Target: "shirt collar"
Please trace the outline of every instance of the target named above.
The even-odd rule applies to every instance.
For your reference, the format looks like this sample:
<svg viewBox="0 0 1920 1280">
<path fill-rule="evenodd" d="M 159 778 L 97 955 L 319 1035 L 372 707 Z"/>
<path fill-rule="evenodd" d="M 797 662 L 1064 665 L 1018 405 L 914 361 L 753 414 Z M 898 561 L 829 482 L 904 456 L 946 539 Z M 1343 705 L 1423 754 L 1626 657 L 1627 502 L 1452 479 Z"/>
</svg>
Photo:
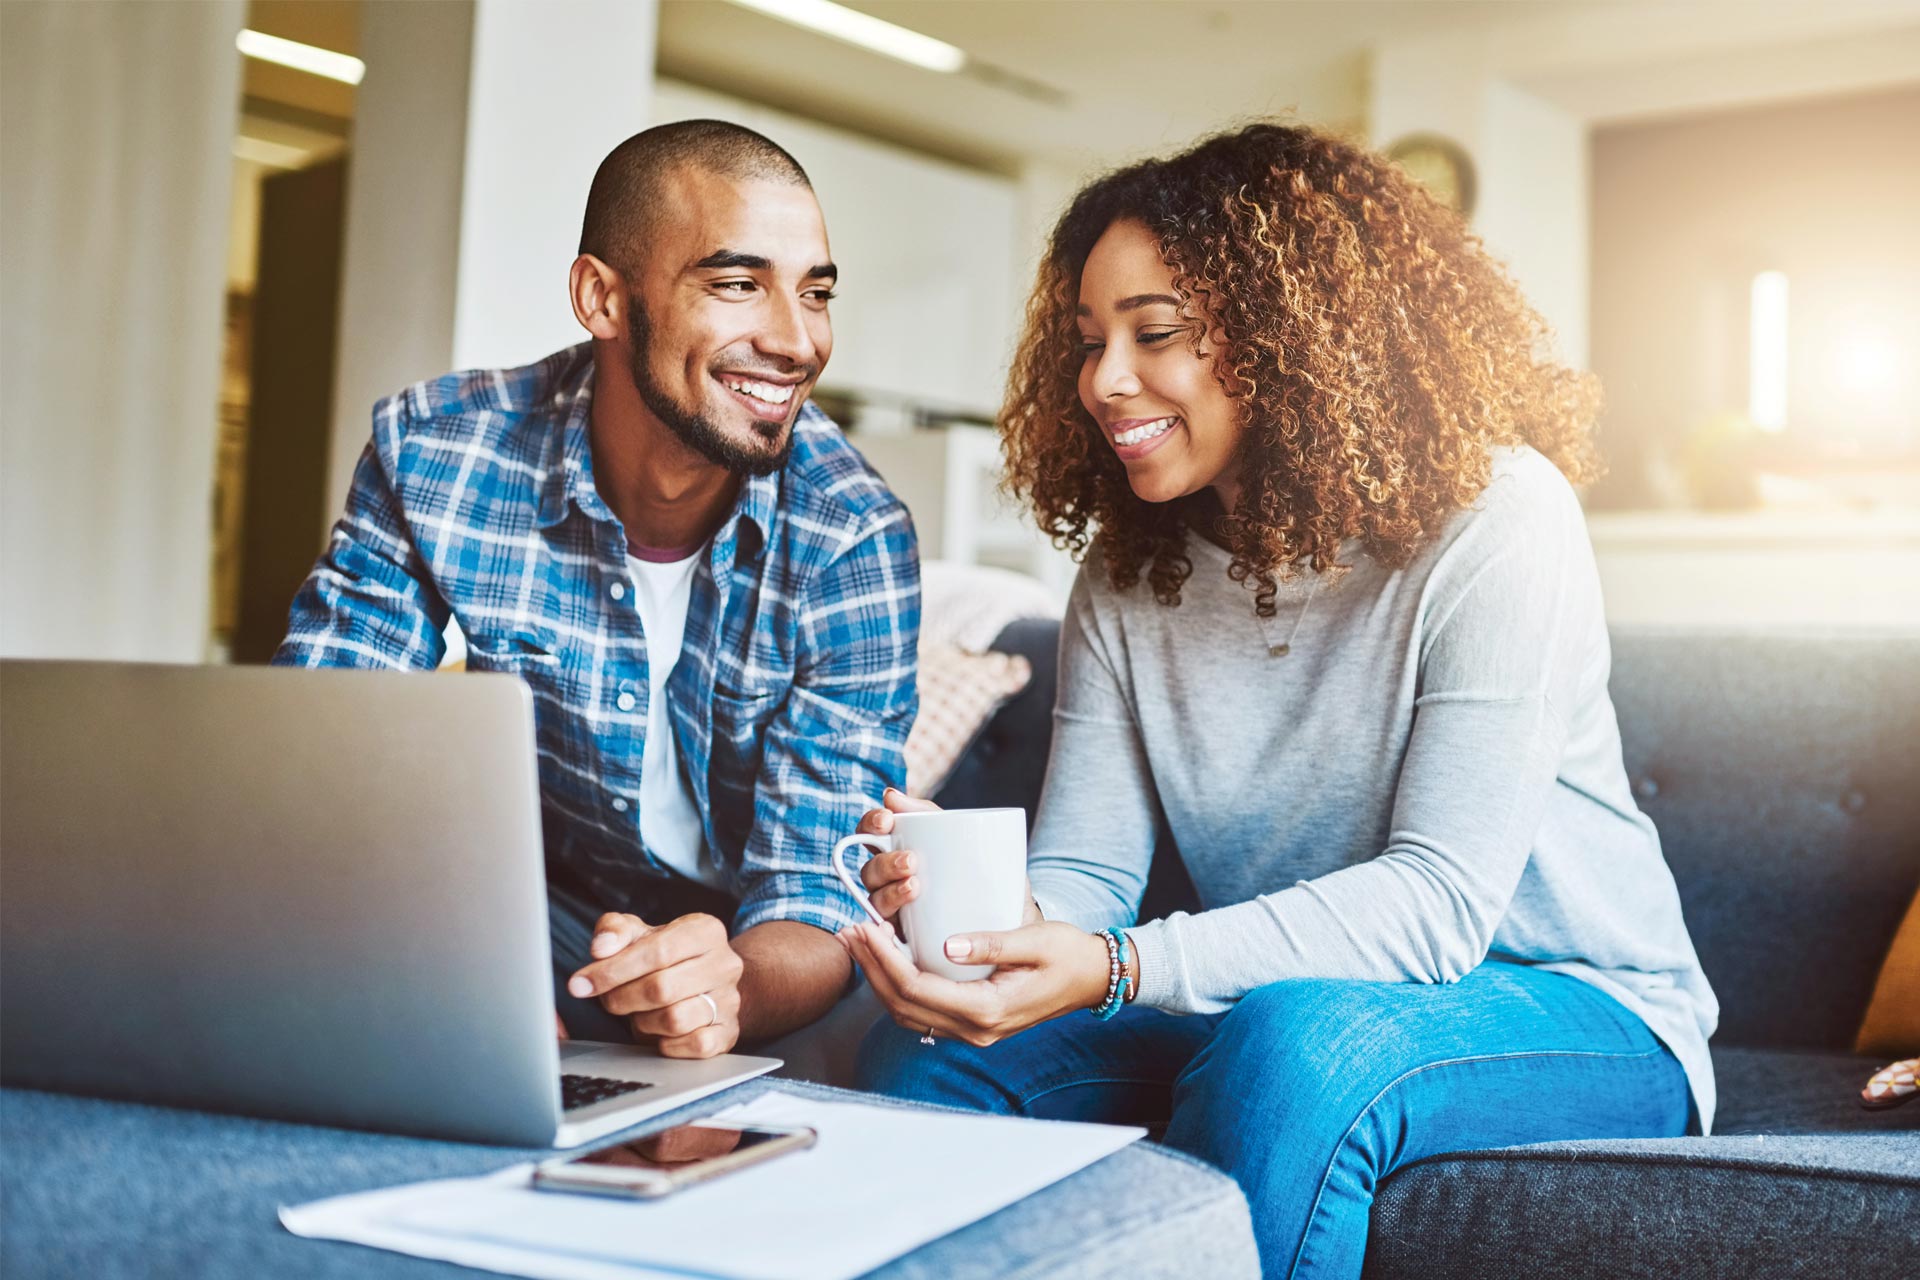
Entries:
<svg viewBox="0 0 1920 1280">
<path fill-rule="evenodd" d="M 560 426 L 553 438 L 559 449 L 558 457 L 550 456 L 540 497 L 537 521 L 540 528 L 548 528 L 563 521 L 570 503 L 592 520 L 612 521 L 617 518 L 600 497 L 593 479 L 590 427 L 594 374 L 590 345 L 584 343 L 574 349 L 580 361 L 561 376 L 549 405 Z M 749 476 L 741 486 L 733 512 L 714 537 L 717 546 L 737 536 L 742 518 L 751 523 L 758 545 L 738 548 L 742 555 L 756 554 L 768 541 L 779 497 L 781 474 Z"/>
</svg>

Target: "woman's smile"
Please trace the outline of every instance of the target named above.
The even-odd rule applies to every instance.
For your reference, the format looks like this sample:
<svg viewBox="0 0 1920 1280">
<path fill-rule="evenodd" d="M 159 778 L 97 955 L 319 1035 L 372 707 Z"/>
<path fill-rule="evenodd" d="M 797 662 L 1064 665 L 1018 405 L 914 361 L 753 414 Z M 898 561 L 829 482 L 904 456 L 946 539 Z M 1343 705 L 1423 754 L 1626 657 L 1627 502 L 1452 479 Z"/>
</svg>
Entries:
<svg viewBox="0 0 1920 1280">
<path fill-rule="evenodd" d="M 1183 424 L 1178 416 L 1165 416 L 1157 418 L 1129 418 L 1105 424 L 1105 428 L 1118 456 L 1124 461 L 1131 461 L 1146 457 L 1173 438 L 1175 429 Z"/>
</svg>

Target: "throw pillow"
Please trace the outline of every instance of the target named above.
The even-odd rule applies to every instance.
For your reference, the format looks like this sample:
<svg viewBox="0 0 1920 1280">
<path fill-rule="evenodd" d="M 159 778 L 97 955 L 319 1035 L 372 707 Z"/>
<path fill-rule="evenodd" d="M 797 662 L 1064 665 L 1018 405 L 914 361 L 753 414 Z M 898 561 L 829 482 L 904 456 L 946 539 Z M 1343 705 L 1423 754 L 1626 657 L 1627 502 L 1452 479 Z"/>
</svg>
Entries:
<svg viewBox="0 0 1920 1280">
<path fill-rule="evenodd" d="M 920 641 L 923 648 L 932 645 L 953 645 L 970 654 L 989 652 L 995 639 L 1012 622 L 1027 618 L 1060 618 L 1064 602 L 1038 580 L 1018 572 L 995 567 L 929 559 L 922 564 L 922 625 Z"/>
<path fill-rule="evenodd" d="M 1026 688 L 1032 676 L 1031 665 L 1023 656 L 998 652 L 968 653 L 954 644 L 921 644 L 919 651 L 919 710 L 905 746 L 908 794 L 919 798 L 934 795 L 995 713 L 1004 703 Z"/>
<path fill-rule="evenodd" d="M 1881 1058 L 1905 1058 L 1920 1049 L 1920 895 L 1916 895 L 1897 931 L 1878 978 L 1856 1044 L 1856 1051 Z"/>
</svg>

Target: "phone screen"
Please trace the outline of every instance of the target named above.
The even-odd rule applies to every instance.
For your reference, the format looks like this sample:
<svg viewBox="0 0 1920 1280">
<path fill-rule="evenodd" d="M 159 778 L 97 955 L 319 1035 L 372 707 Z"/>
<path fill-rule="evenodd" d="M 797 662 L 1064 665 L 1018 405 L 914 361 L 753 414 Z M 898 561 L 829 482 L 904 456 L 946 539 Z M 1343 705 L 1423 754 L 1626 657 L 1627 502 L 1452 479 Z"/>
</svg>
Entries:
<svg viewBox="0 0 1920 1280">
<path fill-rule="evenodd" d="M 632 1141 L 597 1150 L 567 1161 L 567 1165 L 633 1168 L 675 1173 L 689 1170 L 702 1163 L 792 1136 L 792 1131 L 722 1126 L 695 1123 L 675 1127 Z"/>
</svg>

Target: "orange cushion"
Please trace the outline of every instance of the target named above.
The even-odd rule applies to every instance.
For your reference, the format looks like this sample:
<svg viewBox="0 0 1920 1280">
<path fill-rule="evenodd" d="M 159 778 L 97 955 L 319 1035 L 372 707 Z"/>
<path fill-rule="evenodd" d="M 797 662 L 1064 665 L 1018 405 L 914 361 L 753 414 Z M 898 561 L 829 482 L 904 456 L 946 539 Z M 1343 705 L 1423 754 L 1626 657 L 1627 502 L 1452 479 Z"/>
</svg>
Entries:
<svg viewBox="0 0 1920 1280">
<path fill-rule="evenodd" d="M 1856 1051 L 1884 1058 L 1907 1057 L 1920 1047 L 1920 894 L 1910 905 L 1885 960 L 1857 1040 Z"/>
</svg>

